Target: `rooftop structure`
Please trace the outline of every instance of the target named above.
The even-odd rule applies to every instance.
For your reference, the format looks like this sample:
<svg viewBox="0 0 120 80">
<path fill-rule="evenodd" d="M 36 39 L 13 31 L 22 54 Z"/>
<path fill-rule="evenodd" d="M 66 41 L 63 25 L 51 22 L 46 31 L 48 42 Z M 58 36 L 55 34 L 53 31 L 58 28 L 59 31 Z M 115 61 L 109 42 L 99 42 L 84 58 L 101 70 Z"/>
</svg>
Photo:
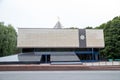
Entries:
<svg viewBox="0 0 120 80">
<path fill-rule="evenodd" d="M 57 29 L 61 29 L 63 27 L 60 22 L 59 20 L 55 25 L 54 28 Z"/>
</svg>

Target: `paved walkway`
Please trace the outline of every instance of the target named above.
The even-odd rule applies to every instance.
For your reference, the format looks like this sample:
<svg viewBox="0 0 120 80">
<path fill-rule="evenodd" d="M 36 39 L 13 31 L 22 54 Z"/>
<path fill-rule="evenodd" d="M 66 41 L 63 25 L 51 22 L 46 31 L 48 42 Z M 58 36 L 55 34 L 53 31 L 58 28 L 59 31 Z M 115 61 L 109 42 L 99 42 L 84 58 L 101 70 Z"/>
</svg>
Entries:
<svg viewBox="0 0 120 80">
<path fill-rule="evenodd" d="M 0 72 L 0 80 L 120 80 L 120 71 L 6 71 L 4 72 Z"/>
</svg>

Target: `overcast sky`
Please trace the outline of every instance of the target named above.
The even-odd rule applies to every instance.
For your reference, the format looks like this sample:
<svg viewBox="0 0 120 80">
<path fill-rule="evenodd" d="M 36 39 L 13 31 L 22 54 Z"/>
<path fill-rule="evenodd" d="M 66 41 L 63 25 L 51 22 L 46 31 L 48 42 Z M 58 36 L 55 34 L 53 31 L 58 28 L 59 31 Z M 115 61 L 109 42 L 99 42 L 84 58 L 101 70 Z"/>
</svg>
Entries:
<svg viewBox="0 0 120 80">
<path fill-rule="evenodd" d="M 63 28 L 69 27 L 73 27 L 84 28 L 88 26 L 90 26 L 95 27 L 100 25 L 101 24 L 110 20 L 116 16 L 120 16 L 120 0 L 0 0 L 0 22 L 5 22 L 5 24 L 12 24 L 15 28 L 22 27 L 26 28 L 27 27 L 47 28 L 53 28 L 57 21 L 58 21 L 57 17 L 61 18 L 60 19 L 61 24 L 65 27 Z"/>
</svg>

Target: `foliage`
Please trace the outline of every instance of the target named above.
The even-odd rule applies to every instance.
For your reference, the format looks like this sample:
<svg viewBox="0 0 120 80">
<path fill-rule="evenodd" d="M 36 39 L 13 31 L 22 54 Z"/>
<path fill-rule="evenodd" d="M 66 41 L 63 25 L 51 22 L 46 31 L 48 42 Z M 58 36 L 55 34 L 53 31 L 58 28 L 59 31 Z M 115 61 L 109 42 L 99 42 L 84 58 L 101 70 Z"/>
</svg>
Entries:
<svg viewBox="0 0 120 80">
<path fill-rule="evenodd" d="M 98 27 L 95 28 L 99 29 L 103 29 L 104 30 L 105 44 L 105 48 L 100 51 L 101 55 L 105 57 L 103 58 L 108 58 L 106 59 L 110 58 L 115 59 L 116 58 L 120 58 L 120 16 L 118 17 L 113 18 L 113 20 L 109 21 L 108 22 L 103 24 Z"/>
<path fill-rule="evenodd" d="M 89 26 L 84 29 L 92 29 L 94 28 Z"/>
<path fill-rule="evenodd" d="M 0 56 L 8 56 L 6 55 L 14 54 L 16 49 L 17 35 L 17 34 L 14 28 L 10 25 L 7 26 L 3 24 L 5 23 L 1 22 L 0 23 Z"/>
<path fill-rule="evenodd" d="M 71 27 L 68 29 L 79 29 L 76 27 Z"/>
</svg>

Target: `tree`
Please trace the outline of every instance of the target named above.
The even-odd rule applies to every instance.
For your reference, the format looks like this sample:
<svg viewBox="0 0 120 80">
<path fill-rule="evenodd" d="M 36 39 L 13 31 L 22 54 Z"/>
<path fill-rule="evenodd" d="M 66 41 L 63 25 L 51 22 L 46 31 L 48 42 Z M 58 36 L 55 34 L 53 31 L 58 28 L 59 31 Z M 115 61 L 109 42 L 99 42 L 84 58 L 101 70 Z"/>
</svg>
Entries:
<svg viewBox="0 0 120 80">
<path fill-rule="evenodd" d="M 6 56 L 12 54 L 14 54 L 16 49 L 17 35 L 16 31 L 15 30 L 11 25 L 5 26 L 3 22 L 0 22 L 0 56 Z"/>
<path fill-rule="evenodd" d="M 84 29 L 92 29 L 94 28 L 89 26 Z"/>
<path fill-rule="evenodd" d="M 100 51 L 100 52 L 102 55 L 103 56 L 105 57 L 103 58 L 109 58 L 107 59 L 111 58 L 115 59 L 116 58 L 120 58 L 120 17 L 116 16 L 118 17 L 113 18 L 113 20 L 109 21 L 108 22 L 103 24 L 98 27 L 95 28 L 99 29 L 103 29 L 104 30 L 105 44 L 105 48 Z"/>
<path fill-rule="evenodd" d="M 76 27 L 71 27 L 68 29 L 79 29 Z"/>
</svg>

